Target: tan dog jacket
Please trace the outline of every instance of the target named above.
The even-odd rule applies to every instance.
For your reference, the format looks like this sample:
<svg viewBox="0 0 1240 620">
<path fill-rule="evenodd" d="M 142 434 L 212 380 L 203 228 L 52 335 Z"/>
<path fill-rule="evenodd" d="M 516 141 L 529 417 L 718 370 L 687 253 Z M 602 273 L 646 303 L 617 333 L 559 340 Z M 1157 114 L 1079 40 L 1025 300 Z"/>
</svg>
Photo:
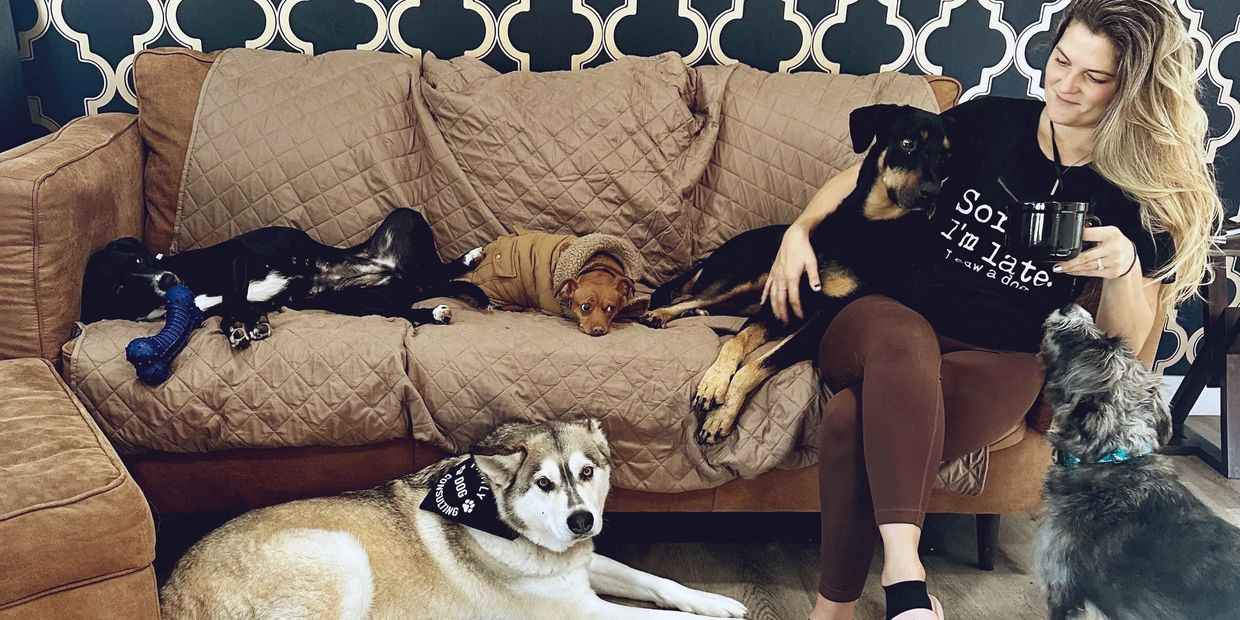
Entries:
<svg viewBox="0 0 1240 620">
<path fill-rule="evenodd" d="M 644 275 L 645 265 L 637 249 L 631 242 L 615 236 L 595 233 L 581 237 L 523 230 L 515 234 L 505 235 L 485 246 L 485 258 L 464 278 L 484 289 L 494 305 L 533 308 L 552 315 L 562 315 L 563 309 L 556 293 L 559 287 L 567 278 L 576 276 L 589 258 L 599 251 L 613 256 L 623 265 L 626 275 L 636 281 Z"/>
</svg>

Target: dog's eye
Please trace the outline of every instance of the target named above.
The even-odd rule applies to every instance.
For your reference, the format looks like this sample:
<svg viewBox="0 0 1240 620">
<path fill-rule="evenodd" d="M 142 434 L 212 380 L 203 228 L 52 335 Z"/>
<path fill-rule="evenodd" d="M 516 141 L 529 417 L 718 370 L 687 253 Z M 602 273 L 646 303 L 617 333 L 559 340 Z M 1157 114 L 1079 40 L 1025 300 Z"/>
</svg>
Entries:
<svg viewBox="0 0 1240 620">
<path fill-rule="evenodd" d="M 901 149 L 907 152 L 912 152 L 915 146 L 914 140 L 910 138 L 904 138 L 900 144 Z"/>
<path fill-rule="evenodd" d="M 537 479 L 535 482 L 539 489 L 545 492 L 549 492 L 553 490 L 555 486 L 548 478 L 544 476 Z"/>
<path fill-rule="evenodd" d="M 588 303 L 583 303 L 581 307 L 582 312 L 588 313 L 592 310 L 592 305 Z"/>
<path fill-rule="evenodd" d="M 615 307 L 611 305 L 610 305 L 606 307 L 606 311 L 609 315 L 615 311 Z"/>
<path fill-rule="evenodd" d="M 580 473 L 581 480 L 592 480 L 594 473 L 594 468 L 591 466 L 584 466 Z"/>
</svg>

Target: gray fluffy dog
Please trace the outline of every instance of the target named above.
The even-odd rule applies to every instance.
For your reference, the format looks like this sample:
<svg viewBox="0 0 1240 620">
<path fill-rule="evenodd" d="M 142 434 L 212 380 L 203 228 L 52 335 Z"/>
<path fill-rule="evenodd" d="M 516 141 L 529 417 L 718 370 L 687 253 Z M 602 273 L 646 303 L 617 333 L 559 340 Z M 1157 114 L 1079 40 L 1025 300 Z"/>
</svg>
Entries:
<svg viewBox="0 0 1240 620">
<path fill-rule="evenodd" d="M 1141 365 L 1126 342 L 1103 334 L 1086 311 L 1075 304 L 1052 314 L 1046 321 L 1041 354 L 1047 370 L 1046 394 L 1054 408 L 1054 422 L 1048 437 L 1058 456 L 1045 481 L 1045 509 L 1036 540 L 1036 570 L 1047 592 L 1051 619 L 1068 619 L 1090 602 L 1111 620 L 1240 619 L 1240 531 L 1213 514 L 1178 480 L 1171 460 L 1154 453 L 1171 437 L 1170 416 L 1159 390 L 1161 381 Z"/>
</svg>

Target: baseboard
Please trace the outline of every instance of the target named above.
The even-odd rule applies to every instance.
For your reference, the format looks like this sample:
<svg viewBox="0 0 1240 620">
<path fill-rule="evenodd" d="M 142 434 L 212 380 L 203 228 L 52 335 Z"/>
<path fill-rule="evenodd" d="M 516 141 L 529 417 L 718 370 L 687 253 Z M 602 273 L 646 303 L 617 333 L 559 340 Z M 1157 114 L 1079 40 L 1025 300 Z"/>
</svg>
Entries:
<svg viewBox="0 0 1240 620">
<path fill-rule="evenodd" d="M 1190 411 L 1190 415 L 1219 415 L 1221 410 L 1220 401 L 1220 389 L 1215 387 L 1206 387 L 1201 394 Z M 1169 402 L 1184 377 L 1182 376 L 1163 375 L 1163 395 Z"/>
</svg>

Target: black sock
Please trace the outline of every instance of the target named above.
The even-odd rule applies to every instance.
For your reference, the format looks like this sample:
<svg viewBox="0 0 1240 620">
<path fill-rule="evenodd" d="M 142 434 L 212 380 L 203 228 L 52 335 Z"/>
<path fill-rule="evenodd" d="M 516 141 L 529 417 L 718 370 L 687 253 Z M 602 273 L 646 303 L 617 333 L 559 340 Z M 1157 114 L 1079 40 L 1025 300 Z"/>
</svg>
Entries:
<svg viewBox="0 0 1240 620">
<path fill-rule="evenodd" d="M 928 594 L 925 581 L 903 581 L 884 587 L 886 602 L 886 619 L 890 620 L 899 614 L 912 609 L 932 609 L 931 601 Z"/>
</svg>

